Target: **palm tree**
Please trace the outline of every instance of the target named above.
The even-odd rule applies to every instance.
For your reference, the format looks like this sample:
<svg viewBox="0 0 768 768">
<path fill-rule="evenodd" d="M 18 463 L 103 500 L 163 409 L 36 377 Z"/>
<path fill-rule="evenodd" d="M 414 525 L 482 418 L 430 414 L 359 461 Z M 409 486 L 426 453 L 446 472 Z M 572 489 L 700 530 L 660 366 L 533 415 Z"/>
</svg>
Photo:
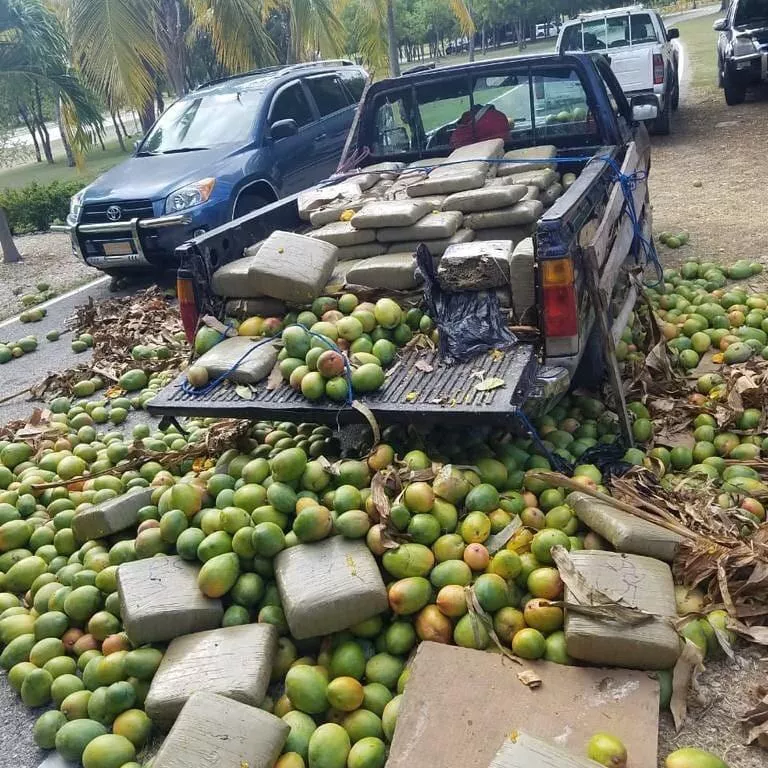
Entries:
<svg viewBox="0 0 768 768">
<path fill-rule="evenodd" d="M 261 0 L 62 0 L 69 3 L 69 25 L 77 59 L 87 82 L 110 103 L 128 104 L 139 113 L 146 131 L 154 120 L 154 102 L 158 94 L 158 83 L 167 80 L 175 93 L 180 96 L 188 87 L 186 76 L 188 51 L 197 36 L 207 35 L 219 63 L 228 72 L 244 71 L 276 61 L 274 46 L 264 27 Z M 328 0 L 309 0 L 315 4 Z"/>
<path fill-rule="evenodd" d="M 287 48 L 287 64 L 303 60 L 312 60 L 319 54 L 324 57 L 333 57 L 341 55 L 344 51 L 346 33 L 339 18 L 344 3 L 337 0 L 265 0 L 263 8 L 263 18 L 267 17 L 271 11 L 279 11 L 287 20 L 288 41 Z"/>
<path fill-rule="evenodd" d="M 42 90 L 51 91 L 59 102 L 64 137 L 78 158 L 91 145 L 89 129 L 99 128 L 101 121 L 101 114 L 93 98 L 69 67 L 69 50 L 62 26 L 55 14 L 38 0 L 0 0 L 0 81 L 12 88 L 33 88 L 38 95 Z M 22 260 L 10 236 L 5 212 L 0 210 L 0 245 L 5 263 Z"/>
<path fill-rule="evenodd" d="M 400 74 L 399 53 L 394 0 L 361 0 L 359 9 L 355 16 L 355 25 L 354 36 L 358 40 L 359 50 L 365 62 L 375 71 L 377 65 L 388 62 L 390 75 L 397 78 Z M 474 35 L 475 27 L 467 0 L 449 0 L 451 10 L 456 18 L 463 34 Z"/>
</svg>

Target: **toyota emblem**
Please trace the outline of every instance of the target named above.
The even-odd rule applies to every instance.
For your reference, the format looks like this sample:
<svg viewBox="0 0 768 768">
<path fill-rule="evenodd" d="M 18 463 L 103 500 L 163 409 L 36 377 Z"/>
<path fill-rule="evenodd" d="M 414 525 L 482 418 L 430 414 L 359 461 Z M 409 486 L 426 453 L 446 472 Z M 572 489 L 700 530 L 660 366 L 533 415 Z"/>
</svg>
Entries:
<svg viewBox="0 0 768 768">
<path fill-rule="evenodd" d="M 120 220 L 122 216 L 122 209 L 118 206 L 114 205 L 109 207 L 106 211 L 106 215 L 109 220 L 113 222 L 116 222 Z"/>
</svg>

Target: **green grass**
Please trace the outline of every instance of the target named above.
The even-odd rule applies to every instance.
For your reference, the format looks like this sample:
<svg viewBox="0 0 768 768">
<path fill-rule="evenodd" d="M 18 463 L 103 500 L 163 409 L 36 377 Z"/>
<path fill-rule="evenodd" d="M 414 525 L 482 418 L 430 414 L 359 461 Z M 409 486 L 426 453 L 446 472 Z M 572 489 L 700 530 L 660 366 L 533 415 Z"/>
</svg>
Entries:
<svg viewBox="0 0 768 768">
<path fill-rule="evenodd" d="M 475 50 L 475 61 L 487 61 L 499 58 L 508 58 L 520 55 L 527 55 L 554 51 L 556 37 L 551 39 L 531 43 L 521 52 L 517 46 L 507 46 L 499 49 L 490 48 L 485 55 L 479 50 Z M 449 66 L 468 62 L 468 53 L 446 56 L 436 60 L 437 67 Z M 428 58 L 422 61 L 400 62 L 401 71 L 405 72 L 411 68 L 432 63 L 434 59 Z"/>
<path fill-rule="evenodd" d="M 712 28 L 713 22 L 724 15 L 719 12 L 715 14 L 700 17 L 687 21 L 682 21 L 676 25 L 680 31 L 680 40 L 687 54 L 691 78 L 690 82 L 693 87 L 713 90 L 717 90 L 717 61 L 716 50 L 717 34 Z"/>
<path fill-rule="evenodd" d="M 48 184 L 54 181 L 66 181 L 81 180 L 85 185 L 130 155 L 121 151 L 117 140 L 105 141 L 106 151 L 102 151 L 100 146 L 91 149 L 81 170 L 67 167 L 63 149 L 54 152 L 55 164 L 51 165 L 44 163 L 31 163 L 6 169 L 0 170 L 0 188 L 20 188 L 35 182 L 42 185 Z"/>
</svg>

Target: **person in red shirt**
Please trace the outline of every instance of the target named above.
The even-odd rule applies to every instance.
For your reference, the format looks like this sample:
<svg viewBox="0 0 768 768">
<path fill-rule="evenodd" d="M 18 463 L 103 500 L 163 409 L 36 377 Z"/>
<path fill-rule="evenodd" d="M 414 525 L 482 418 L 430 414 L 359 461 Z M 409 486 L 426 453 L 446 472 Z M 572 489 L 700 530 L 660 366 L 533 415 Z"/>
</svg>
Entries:
<svg viewBox="0 0 768 768">
<path fill-rule="evenodd" d="M 452 149 L 476 142 L 496 138 L 507 140 L 511 126 L 508 117 L 489 103 L 488 105 L 474 105 L 471 110 L 464 112 L 456 125 L 450 139 L 450 145 Z"/>
</svg>

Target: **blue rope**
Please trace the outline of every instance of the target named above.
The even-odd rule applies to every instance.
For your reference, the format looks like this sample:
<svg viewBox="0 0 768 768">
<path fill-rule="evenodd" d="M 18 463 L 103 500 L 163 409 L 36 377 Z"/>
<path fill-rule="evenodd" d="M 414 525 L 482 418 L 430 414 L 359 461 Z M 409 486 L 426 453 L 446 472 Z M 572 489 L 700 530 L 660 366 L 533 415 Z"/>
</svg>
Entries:
<svg viewBox="0 0 768 768">
<path fill-rule="evenodd" d="M 645 238 L 634 204 L 633 193 L 639 182 L 647 179 L 647 171 L 637 171 L 631 174 L 623 174 L 619 165 L 611 156 L 572 156 L 549 158 L 486 158 L 485 162 L 497 165 L 533 163 L 551 164 L 586 163 L 596 159 L 600 160 L 610 167 L 613 173 L 613 181 L 620 184 L 626 205 L 626 210 L 633 228 L 633 249 L 636 262 L 639 264 L 638 243 L 641 249 L 646 262 L 653 266 L 657 279 L 655 283 L 645 285 L 651 289 L 664 284 L 663 269 L 653 241 Z M 428 174 L 436 168 L 475 162 L 475 158 L 437 163 L 432 166 L 421 166 L 407 171 Z M 366 175 L 371 172 L 363 170 L 340 175 L 334 179 L 327 180 L 323 185 L 334 184 L 361 175 Z"/>
<path fill-rule="evenodd" d="M 521 423 L 526 432 L 549 462 L 551 467 L 557 471 L 570 475 L 573 471 L 572 465 L 560 456 L 551 452 L 544 443 L 533 425 L 523 410 L 520 407 L 515 414 Z"/>
<path fill-rule="evenodd" d="M 187 379 L 179 386 L 185 394 L 195 397 L 203 397 L 209 394 L 215 389 L 234 372 L 238 369 L 241 364 L 258 348 L 266 344 L 274 342 L 275 337 L 267 337 L 251 346 L 229 369 L 219 376 L 215 380 L 200 388 L 194 388 Z M 346 404 L 350 406 L 354 398 L 353 395 L 351 366 L 347 357 L 333 341 L 319 333 L 312 331 L 304 325 L 299 323 L 293 323 L 282 330 L 292 327 L 300 327 L 311 337 L 318 339 L 330 349 L 339 353 L 343 359 L 347 384 Z"/>
</svg>

